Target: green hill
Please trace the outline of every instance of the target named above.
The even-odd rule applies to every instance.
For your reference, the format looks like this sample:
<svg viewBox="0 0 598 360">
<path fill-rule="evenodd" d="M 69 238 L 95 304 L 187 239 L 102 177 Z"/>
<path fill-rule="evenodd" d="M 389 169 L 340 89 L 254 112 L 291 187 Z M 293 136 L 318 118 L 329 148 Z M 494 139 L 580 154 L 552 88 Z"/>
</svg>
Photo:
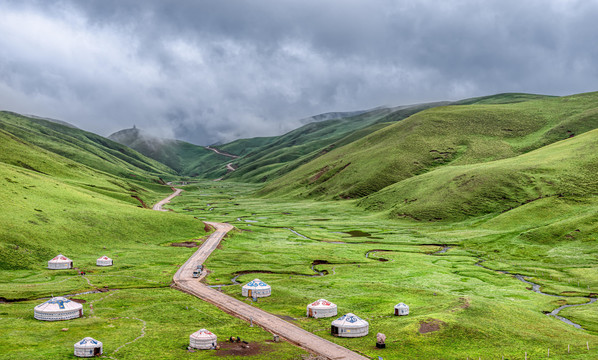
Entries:
<svg viewBox="0 0 598 360">
<path fill-rule="evenodd" d="M 169 176 L 170 169 L 130 149 L 91 133 L 42 120 L 29 118 L 10 113 L 0 113 L 0 196 L 5 204 L 0 211 L 0 269 L 15 269 L 38 268 L 46 261 L 60 252 L 85 256 L 95 256 L 111 246 L 134 247 L 136 243 L 155 243 L 155 239 L 163 239 L 168 232 L 188 236 L 197 231 L 197 224 L 191 231 L 190 226 L 195 224 L 194 219 L 182 216 L 166 217 L 160 213 L 139 208 L 151 205 L 171 191 L 168 187 L 157 184 L 160 176 Z"/>
<path fill-rule="evenodd" d="M 222 176 L 227 173 L 225 164 L 230 161 L 230 158 L 216 153 L 203 147 L 178 140 L 168 139 L 163 139 L 149 135 L 141 130 L 134 127 L 130 129 L 125 129 L 112 134 L 108 138 L 114 141 L 127 146 L 138 151 L 146 156 L 166 165 L 172 169 L 178 174 L 184 176 L 214 178 Z"/>
<path fill-rule="evenodd" d="M 320 156 L 334 149 L 373 132 L 377 130 L 425 109 L 446 104 L 447 103 L 427 103 L 393 108 L 379 108 L 340 118 L 309 123 L 295 130 L 280 136 L 268 138 L 257 138 L 245 140 L 240 140 L 217 147 L 220 149 L 243 156 L 234 162 L 238 170 L 228 174 L 225 178 L 248 182 L 264 182 L 275 179 Z"/>
<path fill-rule="evenodd" d="M 174 175 L 173 171 L 166 166 L 139 153 L 127 147 L 95 134 L 75 128 L 38 118 L 31 118 L 11 112 L 0 112 L 0 130 L 12 135 L 21 142 L 26 142 L 80 164 L 123 178 L 140 179 L 156 178 L 163 175 Z M 8 149 L 6 153 L 0 155 L 0 159 L 15 165 L 20 159 L 15 150 Z M 36 161 L 33 155 L 31 161 Z"/>
<path fill-rule="evenodd" d="M 451 166 L 481 163 L 514 157 L 555 142 L 590 130 L 598 127 L 598 92 L 557 98 L 545 97 L 535 100 L 502 104 L 486 104 L 490 99 L 483 99 L 480 104 L 443 106 L 423 111 L 327 153 L 266 185 L 260 193 L 270 196 L 287 196 L 326 198 L 360 198 L 374 193 L 390 185 L 450 164 Z M 510 96 L 511 100 L 521 101 L 521 96 Z M 506 102 L 505 95 L 501 93 L 499 102 Z"/>
<path fill-rule="evenodd" d="M 543 203 L 577 199 L 593 200 L 597 206 L 598 184 L 598 129 L 570 138 L 512 158 L 470 165 L 452 166 L 445 166 L 420 175 L 409 178 L 391 185 L 376 193 L 362 199 L 357 203 L 363 207 L 373 210 L 389 210 L 394 217 L 406 217 L 418 220 L 461 220 L 467 217 L 479 216 L 491 213 L 505 213 L 510 210 L 525 206 L 531 209 L 531 203 L 542 200 Z"/>
</svg>

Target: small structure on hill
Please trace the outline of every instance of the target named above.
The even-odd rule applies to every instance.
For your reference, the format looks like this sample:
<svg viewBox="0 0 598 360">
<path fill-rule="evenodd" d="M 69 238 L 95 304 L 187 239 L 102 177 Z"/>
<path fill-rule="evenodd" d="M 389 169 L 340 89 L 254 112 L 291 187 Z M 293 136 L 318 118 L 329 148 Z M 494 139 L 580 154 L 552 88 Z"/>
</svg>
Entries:
<svg viewBox="0 0 598 360">
<path fill-rule="evenodd" d="M 73 266 L 73 261 L 65 256 L 61 254 L 59 254 L 48 262 L 48 269 L 71 269 Z"/>
<path fill-rule="evenodd" d="M 96 264 L 98 266 L 112 266 L 113 264 L 113 260 L 105 255 L 97 259 Z"/>
<path fill-rule="evenodd" d="M 260 297 L 267 297 L 271 295 L 271 287 L 267 284 L 259 279 L 256 278 L 248 283 L 242 287 L 242 296 L 259 298 Z"/>
<path fill-rule="evenodd" d="M 337 314 L 337 308 L 336 304 L 330 302 L 324 299 L 320 299 L 308 305 L 307 306 L 307 316 L 315 318 L 322 318 L 336 316 Z"/>
<path fill-rule="evenodd" d="M 367 335 L 369 331 L 369 323 L 366 321 L 351 313 L 348 313 L 335 320 L 331 322 L 331 335 L 339 337 L 362 337 Z"/>
<path fill-rule="evenodd" d="M 401 302 L 394 307 L 394 312 L 395 316 L 404 316 L 409 314 L 409 306 Z"/>
<path fill-rule="evenodd" d="M 53 298 L 34 307 L 34 315 L 35 319 L 47 321 L 51 321 L 68 320 L 80 317 L 83 315 L 83 309 L 82 305 L 69 299 L 62 297 L 53 297 Z"/>
<path fill-rule="evenodd" d="M 78 357 L 93 357 L 102 355 L 103 351 L 103 343 L 90 337 L 85 337 L 85 338 L 74 344 L 74 355 Z"/>
<path fill-rule="evenodd" d="M 217 345 L 217 336 L 211 332 L 205 329 L 201 329 L 190 335 L 190 343 L 189 347 L 195 349 L 199 349 L 203 350 L 208 349 L 215 349 Z"/>
</svg>

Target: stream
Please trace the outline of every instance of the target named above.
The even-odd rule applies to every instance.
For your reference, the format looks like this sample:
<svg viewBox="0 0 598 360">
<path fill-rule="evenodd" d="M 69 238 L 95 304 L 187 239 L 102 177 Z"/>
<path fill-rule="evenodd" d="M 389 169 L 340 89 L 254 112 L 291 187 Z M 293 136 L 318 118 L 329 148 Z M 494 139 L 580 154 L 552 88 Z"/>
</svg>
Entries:
<svg viewBox="0 0 598 360">
<path fill-rule="evenodd" d="M 232 278 L 230 284 L 222 284 L 208 285 L 208 287 L 213 288 L 218 288 L 228 286 L 242 285 L 238 280 L 239 277 L 243 275 L 260 273 L 265 274 L 274 274 L 294 276 L 312 277 L 316 277 L 328 275 L 328 273 L 326 270 L 322 271 L 316 269 L 315 266 L 322 264 L 327 264 L 325 263 L 318 263 L 316 259 L 311 265 L 310 269 L 316 273 L 312 275 L 292 273 L 279 273 L 267 271 L 258 271 L 260 270 L 243 272 L 239 273 Z"/>
<path fill-rule="evenodd" d="M 568 297 L 559 295 L 551 294 L 540 291 L 541 285 L 537 284 L 527 280 L 525 276 L 520 274 L 511 274 L 510 272 L 502 270 L 495 270 L 481 264 L 486 260 L 480 259 L 475 265 L 491 271 L 497 272 L 502 274 L 506 274 L 513 275 L 517 279 L 522 282 L 532 286 L 531 290 L 539 294 L 547 296 L 556 297 L 561 299 L 565 299 Z M 546 314 L 547 315 L 552 316 L 561 321 L 577 328 L 583 330 L 583 327 L 579 324 L 575 323 L 568 319 L 559 315 L 558 315 L 560 311 L 566 308 L 571 307 L 590 305 L 598 300 L 592 297 L 586 296 L 576 296 L 581 297 L 588 299 L 588 302 L 580 304 L 568 304 L 562 305 L 555 309 L 551 312 Z"/>
</svg>

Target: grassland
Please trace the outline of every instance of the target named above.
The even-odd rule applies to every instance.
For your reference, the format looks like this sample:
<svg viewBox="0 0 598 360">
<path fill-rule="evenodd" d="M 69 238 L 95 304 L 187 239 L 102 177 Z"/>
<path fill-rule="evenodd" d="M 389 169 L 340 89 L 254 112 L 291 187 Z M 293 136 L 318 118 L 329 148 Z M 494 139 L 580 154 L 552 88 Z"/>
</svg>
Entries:
<svg viewBox="0 0 598 360">
<path fill-rule="evenodd" d="M 597 126 L 596 93 L 557 98 L 513 93 L 474 99 L 461 105 L 425 110 L 399 122 L 377 114 L 366 127 L 357 126 L 343 135 L 324 127 L 290 135 L 252 175 L 237 173 L 244 181 L 277 175 L 297 165 L 306 164 L 267 185 L 257 197 L 261 185 L 206 181 L 191 185 L 168 206 L 175 212 L 155 212 L 144 208 L 171 192 L 160 179 L 177 180 L 175 171 L 130 149 L 77 129 L 9 113 L 0 113 L 0 197 L 5 205 L 0 214 L 0 359 L 42 359 L 71 357 L 73 343 L 86 335 L 104 341 L 106 354 L 116 359 L 213 359 L 214 352 L 186 352 L 189 334 L 205 326 L 221 337 L 239 336 L 262 347 L 256 358 L 298 359 L 305 352 L 286 343 L 270 343 L 271 335 L 168 287 L 173 274 L 195 249 L 169 246 L 174 242 L 199 241 L 206 235 L 202 220 L 229 222 L 238 227 L 207 260 L 208 283 L 241 300 L 239 284 L 257 277 L 272 285 L 273 295 L 254 304 L 325 338 L 373 358 L 398 359 L 455 359 L 474 358 L 539 359 L 550 349 L 551 359 L 598 359 L 598 303 L 564 309 L 560 314 L 583 326 L 581 330 L 544 314 L 564 304 L 582 304 L 598 294 L 596 171 Z M 321 297 L 337 303 L 340 313 L 352 312 L 370 322 L 370 335 L 355 340 L 330 337 L 330 319 L 306 319 L 305 305 Z M 84 319 L 48 324 L 33 319 L 33 307 L 49 296 L 67 294 L 86 301 Z M 49 271 L 45 263 L 58 253 L 68 255 L 87 276 L 78 275 L 77 270 Z M 221 147 L 228 152 L 245 147 L 247 158 L 264 146 L 275 146 L 272 139 L 262 138 Z M 555 297 L 536 293 L 512 274 L 521 274 Z M 393 306 L 400 301 L 410 304 L 410 316 L 392 317 Z M 102 254 L 115 258 L 115 267 L 97 268 L 94 260 Z M 374 349 L 376 332 L 387 334 L 387 350 Z M 364 197 L 360 200 L 326 201 L 343 197 Z M 321 146 L 336 145 L 322 152 Z M 449 245 L 446 253 L 435 253 Z"/>
<path fill-rule="evenodd" d="M 588 217 L 581 223 L 590 224 L 595 220 L 591 213 L 585 212 L 574 217 L 565 209 L 569 201 L 583 201 L 593 204 L 588 207 L 595 209 L 597 193 L 598 176 L 596 171 L 598 167 L 598 130 L 593 130 L 581 135 L 558 142 L 519 156 L 472 165 L 446 166 L 400 181 L 359 201 L 360 206 L 377 210 L 388 210 L 392 217 L 408 217 L 418 220 L 452 220 L 494 213 L 504 213 L 520 207 L 552 207 L 551 212 L 557 218 L 571 222 L 580 226 L 580 217 Z M 570 228 L 561 224 L 557 226 L 563 230 Z M 563 240 L 564 233 L 557 238 Z M 529 205 L 539 200 L 539 204 Z"/>
<path fill-rule="evenodd" d="M 399 121 L 423 110 L 446 104 L 447 103 L 425 103 L 417 105 L 405 106 L 394 108 L 379 108 L 358 114 L 334 119 L 309 123 L 284 135 L 268 138 L 245 139 L 218 146 L 223 150 L 243 156 L 234 162 L 238 170 L 228 174 L 225 178 L 237 181 L 250 182 L 264 182 L 278 178 L 291 171 L 327 153 L 333 149 L 343 146 L 389 125 L 394 122 Z"/>
<path fill-rule="evenodd" d="M 231 285 L 231 278 L 240 274 L 238 281 L 244 283 L 257 277 L 269 283 L 273 289 L 272 297 L 262 299 L 255 305 L 278 315 L 292 317 L 294 323 L 328 339 L 372 357 L 379 356 L 390 359 L 495 358 L 523 359 L 525 352 L 532 358 L 540 358 L 551 348 L 551 358 L 592 359 L 598 355 L 598 336 L 594 305 L 567 309 L 561 315 L 568 315 L 588 330 L 580 330 L 543 314 L 566 302 L 572 304 L 588 302 L 584 297 L 597 292 L 598 282 L 594 232 L 581 232 L 576 240 L 529 244 L 530 234 L 537 226 L 523 219 L 513 227 L 502 222 L 501 214 L 443 224 L 393 220 L 355 207 L 349 202 L 326 202 L 261 199 L 249 195 L 257 187 L 230 183 L 203 183 L 195 190 L 190 188 L 171 205 L 175 210 L 216 221 L 229 221 L 240 230 L 221 244 L 223 249 L 215 251 L 206 264 L 211 273 L 206 280 L 212 285 L 224 285 L 223 291 L 240 299 L 240 285 Z M 309 319 L 305 317 L 305 305 L 320 297 L 336 302 L 341 313 L 352 312 L 370 322 L 370 336 L 357 339 L 340 339 L 329 336 L 329 319 Z M 541 295 L 526 289 L 527 285 L 514 278 L 476 265 L 481 258 L 489 268 L 523 274 L 542 286 L 543 291 L 565 295 L 561 298 Z M 412 310 L 408 317 L 392 317 L 393 306 L 400 301 L 408 303 Z M 377 331 L 387 334 L 387 350 L 377 350 L 374 346 Z M 423 323 L 438 324 L 438 330 L 423 334 L 419 330 Z M 452 247 L 446 254 L 430 255 L 441 248 L 438 244 L 448 244 Z M 585 204 L 570 203 L 571 211 L 579 211 Z M 327 272 L 325 276 L 315 276 L 314 261 L 316 270 Z M 576 350 L 566 356 L 567 344 Z M 590 345 L 590 351 L 585 350 L 586 340 Z"/>
<path fill-rule="evenodd" d="M 406 119 L 383 128 L 345 146 L 335 149 L 267 184 L 261 193 L 270 196 L 288 196 L 323 199 L 356 198 L 367 196 L 395 183 L 447 166 L 478 164 L 517 156 L 553 143 L 598 128 L 598 120 L 596 104 L 597 92 L 558 98 L 547 98 L 507 104 L 479 104 L 438 107 L 420 112 Z"/>
<path fill-rule="evenodd" d="M 140 200 L 149 205 L 171 192 L 170 188 L 153 181 L 169 173 L 152 173 L 93 153 L 99 149 L 88 143 L 90 151 L 83 150 L 74 160 L 41 147 L 42 140 L 30 142 L 16 135 L 24 134 L 11 128 L 15 134 L 0 129 L 0 196 L 4 205 L 0 210 L 0 350 L 0 359 L 57 359 L 72 357 L 73 343 L 88 335 L 104 341 L 105 353 L 115 359 L 186 359 L 211 358 L 213 353 L 191 353 L 186 350 L 190 334 L 205 326 L 223 339 L 237 335 L 259 347 L 262 356 L 284 359 L 295 359 L 305 352 L 286 343 L 270 343 L 271 335 L 260 328 L 254 328 L 192 297 L 169 288 L 174 273 L 195 249 L 169 246 L 174 242 L 199 241 L 206 235 L 202 221 L 183 214 L 157 212 L 142 207 Z M 33 307 L 52 295 L 57 296 L 69 295 L 84 301 L 85 317 L 67 322 L 48 323 L 33 319 Z M 47 270 L 47 261 L 60 252 L 74 260 L 75 270 Z M 95 267 L 95 260 L 103 254 L 114 258 L 114 266 L 103 268 Z M 79 275 L 77 271 L 85 271 L 86 277 Z M 143 334 L 141 338 L 119 349 Z M 139 153 L 127 150 L 143 159 Z"/>
<path fill-rule="evenodd" d="M 173 174 L 172 170 L 164 165 L 122 145 L 95 134 L 46 120 L 26 117 L 21 115 L 9 112 L 0 112 L 0 129 L 9 134 L 14 138 L 83 165 L 123 178 L 140 178 L 144 179 L 150 176 L 167 176 Z M 14 156 L 18 158 L 19 152 L 11 151 Z M 3 153 L 3 157 L 10 155 Z"/>
</svg>

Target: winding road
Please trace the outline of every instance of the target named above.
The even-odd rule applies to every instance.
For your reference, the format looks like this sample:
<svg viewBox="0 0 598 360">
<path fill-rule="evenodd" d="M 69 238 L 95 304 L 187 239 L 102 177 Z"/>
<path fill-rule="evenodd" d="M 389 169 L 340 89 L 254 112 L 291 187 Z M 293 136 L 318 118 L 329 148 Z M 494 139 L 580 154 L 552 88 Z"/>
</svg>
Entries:
<svg viewBox="0 0 598 360">
<path fill-rule="evenodd" d="M 192 274 L 198 264 L 202 264 L 216 248 L 220 242 L 229 231 L 233 229 L 232 225 L 225 223 L 204 222 L 215 230 L 202 245 L 178 270 L 175 274 L 173 287 L 195 296 L 216 306 L 225 312 L 239 318 L 256 324 L 268 331 L 279 336 L 284 339 L 311 352 L 332 360 L 366 360 L 367 358 L 352 351 L 322 338 L 312 333 L 298 327 L 272 314 L 222 293 L 203 284 L 197 278 L 193 278 Z M 161 206 L 180 193 L 181 189 L 177 189 L 174 193 L 154 206 L 154 210 L 164 211 Z"/>
<path fill-rule="evenodd" d="M 235 159 L 240 157 L 238 155 L 234 155 L 229 153 L 223 152 L 217 149 L 210 146 L 206 146 L 205 148 L 214 152 L 220 155 L 226 156 L 227 157 L 233 158 Z"/>
<path fill-rule="evenodd" d="M 160 211 L 169 211 L 165 209 L 163 209 L 163 205 L 170 202 L 171 199 L 179 195 L 179 194 L 184 190 L 180 189 L 173 188 L 175 191 L 170 195 L 164 199 L 160 201 L 153 206 L 153 210 Z"/>
</svg>

